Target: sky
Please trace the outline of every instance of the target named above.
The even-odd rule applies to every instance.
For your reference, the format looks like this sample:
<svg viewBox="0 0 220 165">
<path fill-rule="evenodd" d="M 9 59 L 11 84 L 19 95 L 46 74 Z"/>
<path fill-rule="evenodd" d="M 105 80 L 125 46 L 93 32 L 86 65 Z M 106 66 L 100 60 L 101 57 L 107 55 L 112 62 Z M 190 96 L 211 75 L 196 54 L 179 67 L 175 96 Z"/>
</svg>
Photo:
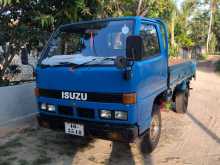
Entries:
<svg viewBox="0 0 220 165">
<path fill-rule="evenodd" d="M 180 9 L 181 5 L 184 0 L 176 0 L 177 7 Z"/>
</svg>

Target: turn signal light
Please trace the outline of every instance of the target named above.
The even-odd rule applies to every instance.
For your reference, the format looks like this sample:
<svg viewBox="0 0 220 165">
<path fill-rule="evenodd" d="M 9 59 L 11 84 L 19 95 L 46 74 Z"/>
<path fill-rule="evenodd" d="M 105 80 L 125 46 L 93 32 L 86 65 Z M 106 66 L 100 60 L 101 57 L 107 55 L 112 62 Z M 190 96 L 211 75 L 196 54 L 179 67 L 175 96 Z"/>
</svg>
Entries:
<svg viewBox="0 0 220 165">
<path fill-rule="evenodd" d="M 123 94 L 123 104 L 135 104 L 136 102 L 136 93 L 126 93 L 128 94 Z"/>
<path fill-rule="evenodd" d="M 35 88 L 35 96 L 40 96 L 39 88 Z"/>
</svg>

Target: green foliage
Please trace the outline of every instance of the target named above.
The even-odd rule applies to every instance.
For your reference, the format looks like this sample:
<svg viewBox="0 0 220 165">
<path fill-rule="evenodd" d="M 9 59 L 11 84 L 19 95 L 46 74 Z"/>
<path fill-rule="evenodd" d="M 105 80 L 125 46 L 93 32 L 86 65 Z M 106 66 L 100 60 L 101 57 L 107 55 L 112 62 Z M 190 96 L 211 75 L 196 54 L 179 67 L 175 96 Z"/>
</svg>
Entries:
<svg viewBox="0 0 220 165">
<path fill-rule="evenodd" d="M 179 45 L 180 46 L 184 48 L 192 47 L 194 44 L 194 43 L 190 37 L 185 34 L 187 33 L 182 33 L 176 37 L 176 40 Z"/>
<path fill-rule="evenodd" d="M 0 5 L 5 6 L 10 5 L 12 3 L 19 3 L 19 0 L 0 0 Z"/>
<path fill-rule="evenodd" d="M 187 28 L 191 29 L 189 31 L 189 35 L 193 42 L 197 45 L 205 45 L 206 43 L 208 29 L 208 25 L 209 13 L 206 11 L 197 11 L 194 16 L 190 21 L 189 23 L 189 27 Z"/>
<path fill-rule="evenodd" d="M 167 101 L 166 103 L 165 101 L 164 108 L 168 111 L 169 111 L 173 109 L 173 105 L 171 101 Z"/>
<path fill-rule="evenodd" d="M 55 20 L 53 16 L 51 15 L 42 15 L 38 16 L 35 18 L 41 22 L 41 26 L 44 27 L 49 27 L 49 26 L 54 24 L 55 22 Z"/>
<path fill-rule="evenodd" d="M 207 53 L 202 54 L 200 57 L 199 55 L 199 60 L 206 60 L 207 59 L 209 54 Z"/>
<path fill-rule="evenodd" d="M 177 57 L 179 52 L 179 48 L 176 44 L 175 46 L 169 46 L 169 55 L 172 59 L 172 57 Z"/>
<path fill-rule="evenodd" d="M 216 38 L 217 42 L 218 43 L 220 43 L 220 6 L 219 8 L 216 12 L 215 14 L 213 28 L 213 32 Z M 217 49 L 220 53 L 220 44 L 218 44 L 216 46 L 216 51 Z"/>
<path fill-rule="evenodd" d="M 209 53 L 214 54 L 214 53 L 216 49 L 217 43 L 217 39 L 214 33 L 211 34 L 211 39 L 209 49 Z"/>
</svg>

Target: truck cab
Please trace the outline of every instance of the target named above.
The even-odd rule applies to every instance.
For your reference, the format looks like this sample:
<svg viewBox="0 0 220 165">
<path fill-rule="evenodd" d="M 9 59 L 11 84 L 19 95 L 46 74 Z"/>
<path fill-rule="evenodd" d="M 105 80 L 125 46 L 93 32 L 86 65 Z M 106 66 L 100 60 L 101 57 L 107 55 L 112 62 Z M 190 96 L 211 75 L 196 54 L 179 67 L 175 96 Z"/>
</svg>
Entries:
<svg viewBox="0 0 220 165">
<path fill-rule="evenodd" d="M 168 40 L 166 28 L 163 22 L 157 19 L 151 19 L 139 17 L 129 17 L 113 18 L 101 20 L 85 21 L 63 25 L 58 28 L 52 35 L 44 49 L 40 59 L 36 68 L 36 87 L 35 91 L 39 110 L 38 119 L 40 126 L 58 130 L 59 129 L 65 131 L 65 133 L 80 136 L 92 136 L 105 139 L 116 140 L 126 142 L 133 142 L 140 138 L 143 147 L 143 151 L 151 152 L 156 146 L 159 140 L 161 128 L 160 106 L 159 101 L 171 92 L 172 94 L 178 85 L 179 88 L 188 83 L 195 73 L 195 67 L 193 66 L 188 75 L 184 76 L 170 86 L 170 78 L 168 62 Z"/>
</svg>

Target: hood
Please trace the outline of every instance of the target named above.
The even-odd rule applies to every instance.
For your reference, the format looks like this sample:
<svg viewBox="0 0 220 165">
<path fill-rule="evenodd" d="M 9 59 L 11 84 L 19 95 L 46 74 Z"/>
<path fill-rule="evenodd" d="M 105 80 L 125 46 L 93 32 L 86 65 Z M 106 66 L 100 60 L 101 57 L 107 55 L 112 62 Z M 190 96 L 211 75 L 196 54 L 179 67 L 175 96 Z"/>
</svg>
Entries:
<svg viewBox="0 0 220 165">
<path fill-rule="evenodd" d="M 70 67 L 48 67 L 44 68 L 38 67 L 36 71 L 37 75 L 37 80 L 36 78 L 38 88 L 46 89 L 61 90 L 71 91 L 90 92 L 105 92 L 112 93 L 131 92 L 135 91 L 135 82 L 132 80 L 125 80 L 123 77 L 123 71 L 120 69 L 118 69 L 114 66 L 84 66 L 77 68 L 73 69 Z"/>
</svg>

